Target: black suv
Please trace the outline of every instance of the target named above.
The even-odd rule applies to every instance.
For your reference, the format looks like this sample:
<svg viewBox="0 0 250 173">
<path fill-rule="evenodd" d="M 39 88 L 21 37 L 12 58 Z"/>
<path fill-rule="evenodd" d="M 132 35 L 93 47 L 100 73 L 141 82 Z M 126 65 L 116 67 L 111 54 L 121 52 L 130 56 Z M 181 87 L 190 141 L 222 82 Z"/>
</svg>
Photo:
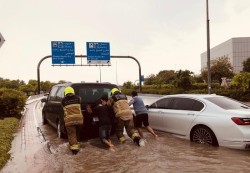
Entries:
<svg viewBox="0 0 250 173">
<path fill-rule="evenodd" d="M 48 123 L 57 129 L 58 137 L 63 138 L 67 136 L 66 129 L 64 125 L 64 113 L 63 108 L 60 101 L 64 98 L 64 89 L 69 86 L 74 87 L 75 94 L 81 97 L 82 104 L 81 105 L 82 113 L 84 117 L 84 124 L 81 128 L 82 132 L 80 138 L 81 139 L 85 139 L 98 137 L 98 120 L 96 120 L 96 116 L 91 117 L 91 119 L 89 122 L 90 117 L 86 117 L 86 104 L 90 104 L 92 108 L 96 106 L 101 96 L 105 94 L 110 96 L 112 88 L 118 88 L 117 85 L 108 83 L 66 83 L 62 84 L 58 84 L 53 86 L 47 98 L 42 98 L 41 102 L 45 103 L 42 110 L 43 124 L 47 124 Z"/>
</svg>

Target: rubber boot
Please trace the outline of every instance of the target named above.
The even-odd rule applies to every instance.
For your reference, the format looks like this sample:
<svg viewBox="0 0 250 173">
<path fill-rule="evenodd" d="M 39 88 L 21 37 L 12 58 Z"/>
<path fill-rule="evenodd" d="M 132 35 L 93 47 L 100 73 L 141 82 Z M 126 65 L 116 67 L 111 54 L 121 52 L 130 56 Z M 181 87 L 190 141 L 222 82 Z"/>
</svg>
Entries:
<svg viewBox="0 0 250 173">
<path fill-rule="evenodd" d="M 136 138 L 135 136 L 133 140 L 135 144 L 136 143 L 139 147 L 140 145 L 139 146 L 140 137 L 136 136 Z"/>
<path fill-rule="evenodd" d="M 145 141 L 141 138 L 137 136 L 138 137 L 134 137 L 134 141 L 138 146 L 143 147 L 145 146 Z"/>
<path fill-rule="evenodd" d="M 79 151 L 80 150 L 71 150 L 73 155 L 76 155 Z"/>
</svg>

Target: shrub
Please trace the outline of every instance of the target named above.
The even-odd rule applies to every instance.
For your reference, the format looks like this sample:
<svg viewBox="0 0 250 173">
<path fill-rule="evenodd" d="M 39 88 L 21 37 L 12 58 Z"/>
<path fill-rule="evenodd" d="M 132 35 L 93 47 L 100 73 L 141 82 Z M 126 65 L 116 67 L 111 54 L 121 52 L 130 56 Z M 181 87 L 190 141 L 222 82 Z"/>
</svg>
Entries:
<svg viewBox="0 0 250 173">
<path fill-rule="evenodd" d="M 6 164 L 10 157 L 9 151 L 11 148 L 11 143 L 13 139 L 13 134 L 16 130 L 16 128 L 18 124 L 18 119 L 14 118 L 6 118 L 2 120 L 0 119 L 0 153 L 0 170 Z"/>
<path fill-rule="evenodd" d="M 27 97 L 22 92 L 12 89 L 1 88 L 0 91 L 0 117 L 13 117 L 20 118 L 21 116 L 21 112 L 23 109 L 24 108 Z"/>
</svg>

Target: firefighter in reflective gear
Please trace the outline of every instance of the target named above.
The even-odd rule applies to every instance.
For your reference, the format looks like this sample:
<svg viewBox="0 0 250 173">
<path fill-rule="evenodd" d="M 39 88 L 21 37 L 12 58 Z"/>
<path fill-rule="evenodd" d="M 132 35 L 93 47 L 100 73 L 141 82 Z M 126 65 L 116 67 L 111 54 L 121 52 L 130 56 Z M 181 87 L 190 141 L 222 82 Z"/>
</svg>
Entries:
<svg viewBox="0 0 250 173">
<path fill-rule="evenodd" d="M 81 98 L 75 95 L 74 89 L 71 87 L 66 87 L 64 91 L 64 94 L 65 96 L 62 101 L 62 105 L 64 110 L 64 119 L 66 130 L 67 130 L 68 138 L 70 149 L 71 150 L 73 154 L 77 154 L 80 149 L 80 145 L 78 142 L 77 137 L 80 130 L 80 127 L 78 126 L 82 125 L 84 120 L 83 117 L 81 110 Z"/>
<path fill-rule="evenodd" d="M 140 146 L 144 146 L 145 145 L 143 139 L 141 139 L 137 131 L 134 127 L 133 116 L 132 112 L 129 107 L 126 95 L 121 93 L 117 88 L 113 88 L 111 91 L 111 96 L 109 99 L 107 104 L 111 106 L 112 106 L 113 110 L 115 114 L 116 122 L 116 134 L 121 143 L 125 142 L 126 139 L 123 133 L 124 127 L 128 135 L 136 144 Z"/>
</svg>

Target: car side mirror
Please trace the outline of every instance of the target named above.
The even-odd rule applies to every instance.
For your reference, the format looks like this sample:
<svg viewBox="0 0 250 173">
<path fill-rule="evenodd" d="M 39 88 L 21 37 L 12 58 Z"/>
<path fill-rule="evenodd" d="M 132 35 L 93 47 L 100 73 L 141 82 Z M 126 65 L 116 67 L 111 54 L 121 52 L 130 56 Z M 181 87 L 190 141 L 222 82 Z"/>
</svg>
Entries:
<svg viewBox="0 0 250 173">
<path fill-rule="evenodd" d="M 42 98 L 41 101 L 43 103 L 47 102 L 47 98 Z"/>
<path fill-rule="evenodd" d="M 149 105 L 144 106 L 148 109 L 149 109 Z"/>
</svg>

